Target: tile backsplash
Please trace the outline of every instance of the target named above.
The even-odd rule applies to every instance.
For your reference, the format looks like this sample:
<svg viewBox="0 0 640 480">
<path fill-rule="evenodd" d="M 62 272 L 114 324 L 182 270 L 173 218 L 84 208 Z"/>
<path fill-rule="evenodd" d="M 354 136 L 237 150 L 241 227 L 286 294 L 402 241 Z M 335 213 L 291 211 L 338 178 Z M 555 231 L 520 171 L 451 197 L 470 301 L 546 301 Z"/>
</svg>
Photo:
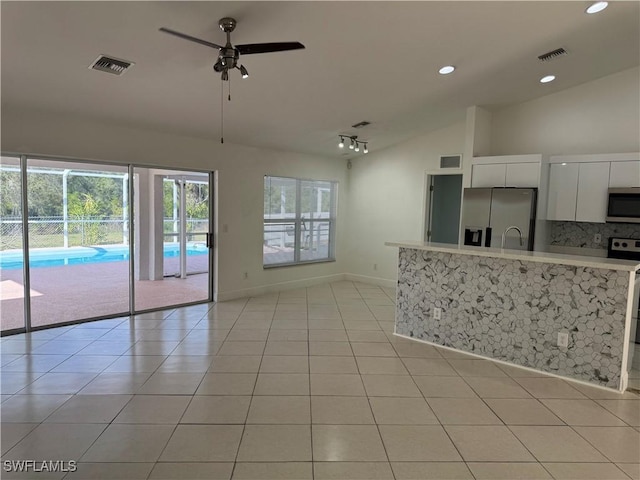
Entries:
<svg viewBox="0 0 640 480">
<path fill-rule="evenodd" d="M 640 224 L 612 223 L 595 223 L 560 221 L 550 221 L 550 244 L 556 246 L 584 248 L 599 249 L 607 249 L 608 243 L 608 238 L 612 236 L 640 239 Z M 594 238 L 595 234 L 600 234 L 602 239 L 600 244 L 594 243 Z"/>
</svg>

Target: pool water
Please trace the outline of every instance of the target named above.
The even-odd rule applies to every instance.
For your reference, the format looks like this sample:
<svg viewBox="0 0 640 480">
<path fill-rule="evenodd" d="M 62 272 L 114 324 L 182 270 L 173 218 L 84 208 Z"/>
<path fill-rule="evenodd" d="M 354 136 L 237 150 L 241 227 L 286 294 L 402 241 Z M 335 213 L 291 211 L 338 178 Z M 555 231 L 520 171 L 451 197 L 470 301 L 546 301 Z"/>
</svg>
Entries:
<svg viewBox="0 0 640 480">
<path fill-rule="evenodd" d="M 29 253 L 29 264 L 31 268 L 60 266 L 125 261 L 129 260 L 130 254 L 128 245 L 117 245 L 115 246 L 79 247 L 61 248 L 52 248 L 32 249 Z M 0 252 L 0 270 L 23 269 L 23 258 L 22 251 L 11 250 L 13 251 Z M 208 248 L 201 244 L 187 244 L 187 256 L 208 254 Z M 164 244 L 164 258 L 170 258 L 179 257 L 179 244 Z"/>
</svg>

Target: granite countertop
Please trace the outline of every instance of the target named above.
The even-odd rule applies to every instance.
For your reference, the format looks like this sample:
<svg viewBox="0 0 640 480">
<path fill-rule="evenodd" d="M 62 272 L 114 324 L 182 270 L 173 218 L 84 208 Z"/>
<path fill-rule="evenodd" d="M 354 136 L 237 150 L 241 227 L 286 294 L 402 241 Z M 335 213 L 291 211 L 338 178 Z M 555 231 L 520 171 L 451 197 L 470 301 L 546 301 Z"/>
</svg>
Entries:
<svg viewBox="0 0 640 480">
<path fill-rule="evenodd" d="M 388 246 L 464 255 L 470 255 L 527 261 L 595 268 L 636 272 L 640 271 L 640 263 L 636 261 L 603 258 L 588 256 L 571 255 L 537 251 L 528 251 L 481 247 L 476 247 L 464 245 L 447 244 L 428 242 L 405 241 L 403 242 L 384 242 Z"/>
</svg>

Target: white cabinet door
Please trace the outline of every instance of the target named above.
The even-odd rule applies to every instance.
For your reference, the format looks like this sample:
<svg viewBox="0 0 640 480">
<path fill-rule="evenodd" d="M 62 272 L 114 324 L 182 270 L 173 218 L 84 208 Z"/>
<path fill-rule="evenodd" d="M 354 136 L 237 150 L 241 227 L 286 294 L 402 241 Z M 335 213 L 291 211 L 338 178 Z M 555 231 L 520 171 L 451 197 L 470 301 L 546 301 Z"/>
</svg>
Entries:
<svg viewBox="0 0 640 480">
<path fill-rule="evenodd" d="M 472 175 L 471 186 L 475 188 L 490 187 L 505 187 L 506 164 L 477 164 L 472 166 Z"/>
<path fill-rule="evenodd" d="M 549 176 L 549 190 L 547 212 L 547 219 L 559 221 L 575 221 L 578 183 L 579 167 L 579 163 L 569 163 L 567 164 L 551 164 Z"/>
<path fill-rule="evenodd" d="M 611 162 L 611 165 L 609 181 L 609 188 L 616 188 L 640 187 L 640 161 L 619 161 L 615 162 Z"/>
<path fill-rule="evenodd" d="M 586 222 L 605 223 L 606 217 L 609 182 L 609 178 L 610 162 L 595 162 L 591 163 L 581 163 L 579 169 L 579 173 L 577 197 L 577 203 L 575 220 L 579 222 Z"/>
<path fill-rule="evenodd" d="M 505 186 L 508 187 L 536 188 L 539 186 L 540 163 L 515 163 L 511 164 L 506 164 L 506 181 Z"/>
</svg>

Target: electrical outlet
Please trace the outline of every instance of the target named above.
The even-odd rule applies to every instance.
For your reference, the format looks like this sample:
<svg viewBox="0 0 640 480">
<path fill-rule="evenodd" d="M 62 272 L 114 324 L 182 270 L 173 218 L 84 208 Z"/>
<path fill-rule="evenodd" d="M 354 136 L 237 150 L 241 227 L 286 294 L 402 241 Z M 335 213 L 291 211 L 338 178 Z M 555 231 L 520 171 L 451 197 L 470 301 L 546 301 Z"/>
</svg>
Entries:
<svg viewBox="0 0 640 480">
<path fill-rule="evenodd" d="M 595 244 L 600 244 L 602 242 L 602 238 L 601 234 L 597 233 L 593 235 L 595 236 L 594 237 L 593 240 Z"/>
<path fill-rule="evenodd" d="M 378 267 L 378 265 L 374 263 L 373 266 L 373 270 L 376 271 Z"/>
<path fill-rule="evenodd" d="M 442 309 L 438 307 L 434 307 L 433 312 L 433 318 L 436 320 L 440 320 L 441 318 L 442 313 Z"/>
<path fill-rule="evenodd" d="M 565 332 L 558 332 L 557 337 L 557 346 L 560 347 L 568 347 L 569 334 Z"/>
</svg>

